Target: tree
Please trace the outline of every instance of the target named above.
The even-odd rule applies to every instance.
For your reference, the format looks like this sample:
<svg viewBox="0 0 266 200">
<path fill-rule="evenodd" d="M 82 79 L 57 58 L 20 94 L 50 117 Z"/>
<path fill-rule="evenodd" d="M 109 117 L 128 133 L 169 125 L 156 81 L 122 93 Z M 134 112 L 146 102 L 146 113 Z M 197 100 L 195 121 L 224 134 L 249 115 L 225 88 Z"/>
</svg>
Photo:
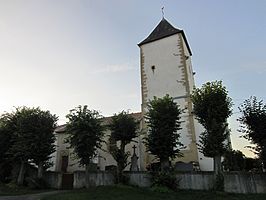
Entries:
<svg viewBox="0 0 266 200">
<path fill-rule="evenodd" d="M 146 140 L 146 145 L 148 150 L 159 159 L 161 164 L 161 168 L 163 171 L 169 169 L 169 159 L 178 156 L 183 156 L 180 149 L 184 145 L 179 141 L 180 135 L 177 131 L 181 129 L 180 126 L 181 122 L 180 121 L 180 115 L 182 111 L 169 95 L 167 95 L 162 98 L 158 98 L 154 97 L 154 99 L 149 101 L 147 106 L 148 110 L 145 118 L 148 128 L 148 134 Z"/>
<path fill-rule="evenodd" d="M 241 128 L 240 131 L 244 134 L 243 137 L 247 139 L 252 143 L 256 145 L 255 150 L 264 164 L 264 168 L 266 169 L 266 104 L 263 103 L 263 100 L 257 100 L 257 98 L 253 96 L 243 102 L 244 103 L 240 105 L 239 109 L 242 115 L 238 120 L 239 120 L 241 124 Z"/>
<path fill-rule="evenodd" d="M 214 170 L 216 175 L 221 172 L 221 157 L 225 152 L 227 148 L 226 140 L 229 136 L 229 132 L 228 128 L 227 119 L 232 113 L 231 106 L 232 108 L 232 101 L 230 97 L 228 97 L 228 92 L 224 86 L 222 85 L 222 81 L 216 81 L 212 82 L 208 82 L 201 87 L 194 89 L 191 96 L 194 107 L 193 111 L 196 117 L 199 122 L 206 130 L 200 134 L 200 151 L 207 157 L 212 157 L 214 161 Z"/>
<path fill-rule="evenodd" d="M 241 171 L 245 169 L 245 158 L 244 154 L 241 151 L 229 150 L 225 152 L 224 156 L 223 165 L 225 170 L 232 171 Z"/>
<path fill-rule="evenodd" d="M 11 136 L 8 130 L 7 123 L 6 124 L 6 119 L 5 115 L 2 115 L 0 119 L 0 164 L 3 163 L 6 158 L 6 153 L 10 146 L 11 142 Z"/>
<path fill-rule="evenodd" d="M 11 142 L 11 134 L 7 126 L 7 120 L 5 115 L 2 115 L 0 119 L 0 182 L 4 182 L 7 176 L 10 175 L 11 171 L 11 162 L 9 158 L 8 157 L 7 153 L 12 143 Z"/>
<path fill-rule="evenodd" d="M 31 146 L 31 158 L 34 164 L 35 163 L 38 167 L 38 178 L 42 178 L 43 176 L 44 167 L 48 165 L 50 165 L 49 160 L 51 158 L 51 154 L 56 151 L 55 150 L 55 143 L 54 145 L 55 139 L 54 131 L 55 129 L 57 124 L 56 123 L 58 119 L 56 115 L 52 115 L 49 111 L 43 111 L 38 108 L 35 111 L 35 116 L 32 116 L 32 122 L 34 125 L 32 132 L 32 139 L 34 139 L 34 141 Z"/>
<path fill-rule="evenodd" d="M 122 181 L 122 173 L 125 168 L 128 164 L 127 160 L 130 154 L 129 152 L 125 152 L 125 148 L 127 144 L 129 144 L 132 140 L 132 139 L 136 137 L 137 132 L 137 126 L 138 122 L 136 122 L 134 118 L 128 113 L 124 111 L 123 111 L 118 114 L 115 114 L 112 118 L 112 120 L 109 126 L 111 133 L 109 140 L 109 151 L 117 163 L 118 175 L 118 182 Z M 118 141 L 120 142 L 120 147 L 116 146 Z"/>
<path fill-rule="evenodd" d="M 258 158 L 245 158 L 245 171 L 261 171 L 261 163 Z"/>
<path fill-rule="evenodd" d="M 55 138 L 53 132 L 56 126 L 57 117 L 55 115 L 51 115 L 49 111 L 43 111 L 38 108 L 33 108 L 21 107 L 16 109 L 16 111 L 8 114 L 6 114 L 6 126 L 11 134 L 11 140 L 12 144 L 8 151 L 9 156 L 14 160 L 20 161 L 20 169 L 17 181 L 19 185 L 23 184 L 24 180 L 24 176 L 26 164 L 30 161 L 38 165 L 38 177 L 41 178 L 43 173 L 43 167 L 48 160 L 50 159 L 50 155 L 55 151 L 55 144 L 54 146 Z"/>
<path fill-rule="evenodd" d="M 79 162 L 81 165 L 85 165 L 86 169 L 86 178 L 88 178 L 89 166 L 92 162 L 93 158 L 96 156 L 96 152 L 97 148 L 101 148 L 101 142 L 103 142 L 102 138 L 104 134 L 104 128 L 101 123 L 101 116 L 98 111 L 88 109 L 87 105 L 81 106 L 69 111 L 71 112 L 66 116 L 69 121 L 67 123 L 66 130 L 69 135 L 66 142 L 69 142 L 71 147 L 73 148 L 74 152 L 78 157 L 80 159 Z M 88 179 L 87 182 L 88 185 Z"/>
</svg>

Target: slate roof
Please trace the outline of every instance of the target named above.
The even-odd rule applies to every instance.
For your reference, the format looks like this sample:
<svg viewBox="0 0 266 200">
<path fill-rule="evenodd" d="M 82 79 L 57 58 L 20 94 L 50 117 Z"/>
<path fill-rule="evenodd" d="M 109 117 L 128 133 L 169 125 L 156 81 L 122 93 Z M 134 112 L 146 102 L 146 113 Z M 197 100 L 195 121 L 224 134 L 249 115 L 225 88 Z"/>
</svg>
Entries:
<svg viewBox="0 0 266 200">
<path fill-rule="evenodd" d="M 178 29 L 174 27 L 173 27 L 164 17 L 151 33 L 148 37 L 138 44 L 138 46 L 152 42 L 163 38 L 171 36 L 178 33 L 181 33 L 188 48 L 190 55 L 192 55 L 192 53 L 191 51 L 188 43 L 183 30 Z"/>
<path fill-rule="evenodd" d="M 55 130 L 55 133 L 59 134 L 61 133 L 65 133 L 66 131 L 66 124 L 58 126 Z M 135 120 L 140 121 L 142 117 L 142 116 L 141 112 L 137 112 L 139 113 L 130 113 L 129 115 L 133 117 Z M 105 125 L 107 125 L 111 123 L 112 117 L 104 117 L 102 120 L 102 124 Z"/>
</svg>

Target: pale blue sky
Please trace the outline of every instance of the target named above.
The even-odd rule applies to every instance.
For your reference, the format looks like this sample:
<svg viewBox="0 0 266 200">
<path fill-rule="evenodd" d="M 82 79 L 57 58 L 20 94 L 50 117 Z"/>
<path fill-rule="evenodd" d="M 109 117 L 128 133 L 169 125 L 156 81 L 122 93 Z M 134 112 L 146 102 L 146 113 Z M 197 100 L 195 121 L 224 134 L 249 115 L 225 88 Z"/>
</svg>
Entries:
<svg viewBox="0 0 266 200">
<path fill-rule="evenodd" d="M 161 7 L 165 6 L 165 18 L 174 26 L 184 30 L 193 53 L 192 61 L 194 70 L 196 74 L 195 79 L 197 86 L 212 80 L 223 80 L 235 104 L 233 112 L 238 112 L 237 108 L 242 101 L 252 95 L 266 100 L 266 1 L 262 0 L 200 0 L 144 0 L 69 0 L 0 0 L 0 113 L 11 111 L 13 106 L 39 106 L 43 109 L 47 109 L 61 117 L 59 123 L 64 123 L 67 112 L 78 105 L 88 104 L 90 108 L 100 110 L 104 116 L 108 116 L 120 111 L 129 109 L 133 112 L 140 111 L 141 98 L 140 94 L 139 49 L 137 44 L 145 38 L 161 20 Z M 239 113 L 235 113 L 229 120 L 232 131 L 233 147 L 243 150 L 246 143 L 238 139 L 239 134 L 236 130 L 239 126 L 236 121 Z"/>
</svg>

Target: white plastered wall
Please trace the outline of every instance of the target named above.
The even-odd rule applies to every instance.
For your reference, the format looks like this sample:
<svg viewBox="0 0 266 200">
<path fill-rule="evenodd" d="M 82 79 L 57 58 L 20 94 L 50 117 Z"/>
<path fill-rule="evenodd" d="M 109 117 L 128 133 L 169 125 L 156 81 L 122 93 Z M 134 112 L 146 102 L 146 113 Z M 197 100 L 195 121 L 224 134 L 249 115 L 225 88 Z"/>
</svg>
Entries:
<svg viewBox="0 0 266 200">
<path fill-rule="evenodd" d="M 142 95 L 144 96 L 143 101 L 143 113 L 145 114 L 146 110 L 145 106 L 148 100 L 153 99 L 154 96 L 158 97 L 162 97 L 168 94 L 175 99 L 175 101 L 179 104 L 181 109 L 184 109 L 184 113 L 182 114 L 181 135 L 180 141 L 186 146 L 185 150 L 190 151 L 190 145 L 195 139 L 194 144 L 199 142 L 199 135 L 202 131 L 202 127 L 193 116 L 193 123 L 195 133 L 194 140 L 191 135 L 191 130 L 187 130 L 192 125 L 189 121 L 190 112 L 187 108 L 189 108 L 187 98 L 191 93 L 194 87 L 194 80 L 191 59 L 187 46 L 181 33 L 145 44 L 141 46 L 141 54 L 142 80 L 142 85 Z M 199 161 L 201 170 L 206 171 L 212 170 L 212 159 L 204 157 L 196 148 L 195 153 L 197 158 L 192 161 Z M 154 71 L 152 68 L 154 65 Z"/>
<path fill-rule="evenodd" d="M 144 58 L 144 69 L 146 77 L 147 96 L 147 100 L 151 100 L 155 96 L 159 98 L 163 97 L 167 94 L 173 98 L 177 97 L 186 96 L 186 89 L 184 85 L 184 81 L 185 81 L 183 76 L 181 59 L 182 53 L 180 47 L 180 38 L 177 34 L 172 36 L 165 38 L 149 43 L 145 44 L 141 46 Z M 182 134 L 181 139 L 182 143 L 186 146 L 190 143 L 189 139 L 186 134 Z M 180 98 L 175 100 L 180 106 L 181 109 L 184 109 L 186 104 L 184 98 Z M 182 132 L 187 132 L 186 124 L 186 120 L 182 120 L 185 121 L 181 124 L 182 128 Z M 186 113 L 182 114 L 185 118 Z M 152 66 L 156 67 L 152 70 Z"/>
</svg>

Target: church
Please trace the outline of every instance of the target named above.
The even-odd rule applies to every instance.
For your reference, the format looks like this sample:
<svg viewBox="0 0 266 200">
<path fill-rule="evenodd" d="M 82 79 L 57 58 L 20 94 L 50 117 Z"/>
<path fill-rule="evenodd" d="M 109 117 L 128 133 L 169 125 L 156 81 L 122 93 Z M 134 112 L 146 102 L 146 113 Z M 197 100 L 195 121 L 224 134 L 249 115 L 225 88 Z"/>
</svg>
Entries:
<svg viewBox="0 0 266 200">
<path fill-rule="evenodd" d="M 212 159 L 204 156 L 199 150 L 197 144 L 199 141 L 199 136 L 203 129 L 196 119 L 192 112 L 193 106 L 191 100 L 190 95 L 194 87 L 194 74 L 191 61 L 192 52 L 187 39 L 183 30 L 175 28 L 164 17 L 154 29 L 143 41 L 138 44 L 140 51 L 141 93 L 142 97 L 141 112 L 131 114 L 140 124 L 140 132 L 145 133 L 140 135 L 134 141 L 127 145 L 126 150 L 130 152 L 132 157 L 134 151 L 138 158 L 137 164 L 139 170 L 144 171 L 156 161 L 154 156 L 148 153 L 143 143 L 143 139 L 147 133 L 147 125 L 145 124 L 144 117 L 147 111 L 147 103 L 155 96 L 159 98 L 169 94 L 184 112 L 181 117 L 181 130 L 179 130 L 181 134 L 180 141 L 184 144 L 185 148 L 182 152 L 183 156 L 172 161 L 174 166 L 191 166 L 191 170 L 212 171 L 213 167 Z M 78 170 L 84 170 L 83 166 L 79 166 L 78 161 L 72 150 L 68 148 L 68 144 L 64 142 L 67 135 L 65 131 L 65 124 L 56 128 L 55 133 L 57 138 L 56 143 L 57 149 L 53 156 L 53 161 L 55 165 L 52 170 L 66 172 L 72 172 Z M 103 143 L 102 149 L 97 150 L 97 157 L 93 160 L 98 170 L 105 170 L 109 167 L 117 164 L 107 150 L 107 144 Z M 103 119 L 105 125 L 111 122 L 111 117 L 107 117 Z M 105 141 L 107 142 L 111 131 L 106 130 Z M 126 170 L 130 169 L 129 165 Z"/>
</svg>

